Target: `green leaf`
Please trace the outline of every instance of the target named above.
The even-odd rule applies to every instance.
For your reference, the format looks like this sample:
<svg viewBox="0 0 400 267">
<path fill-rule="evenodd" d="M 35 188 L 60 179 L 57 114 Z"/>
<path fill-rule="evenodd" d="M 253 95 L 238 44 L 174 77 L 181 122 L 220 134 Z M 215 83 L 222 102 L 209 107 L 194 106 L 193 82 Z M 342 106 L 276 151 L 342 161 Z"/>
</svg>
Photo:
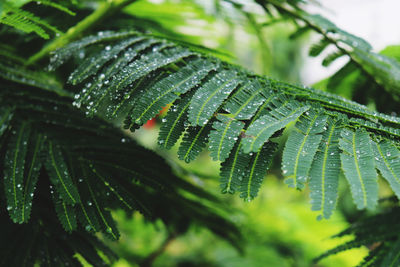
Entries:
<svg viewBox="0 0 400 267">
<path fill-rule="evenodd" d="M 202 126 L 206 124 L 211 118 L 215 112 L 219 107 L 222 103 L 229 95 L 239 84 L 241 80 L 238 77 L 236 71 L 222 70 L 218 70 L 218 73 L 200 87 L 196 92 L 194 96 L 191 104 L 189 110 L 188 118 L 190 123 L 194 125 Z"/>
<path fill-rule="evenodd" d="M 16 223 L 22 223 L 21 216 L 21 208 L 24 204 L 23 200 L 24 188 L 24 175 L 26 164 L 26 158 L 31 126 L 27 121 L 23 121 L 14 127 L 13 127 L 4 162 L 4 186 L 7 203 L 7 209 L 12 220 Z"/>
<path fill-rule="evenodd" d="M 181 48 L 171 48 L 173 49 L 151 52 L 153 53 L 142 55 L 139 59 L 134 61 L 128 65 L 123 70 L 116 74 L 113 81 L 110 84 L 108 88 L 112 88 L 117 92 L 133 83 L 133 82 L 155 70 L 177 61 L 183 58 L 190 56 L 192 53 L 185 49 Z"/>
<path fill-rule="evenodd" d="M 180 95 L 186 93 L 194 87 L 201 83 L 202 79 L 210 72 L 216 69 L 216 65 L 211 62 L 204 63 L 200 58 L 193 61 L 189 61 L 187 65 L 151 86 L 146 91 L 135 104 L 132 112 L 132 116 L 136 124 L 143 124 L 158 114 L 161 109 L 167 105 L 178 99 Z"/>
<path fill-rule="evenodd" d="M 207 124 L 202 126 L 194 126 L 188 127 L 181 143 L 178 151 L 178 155 L 179 159 L 183 160 L 188 163 L 196 158 L 200 152 L 204 149 L 208 141 L 210 130 L 211 132 L 211 121 Z"/>
<path fill-rule="evenodd" d="M 124 68 L 114 75 L 112 80 L 108 82 L 105 86 L 98 88 L 95 94 L 95 98 L 92 97 L 88 107 L 90 113 L 96 113 L 99 106 L 106 101 L 111 101 L 112 105 L 107 103 L 109 109 L 114 109 L 119 106 L 118 104 L 125 95 L 130 95 L 131 93 L 128 87 L 139 79 L 148 75 L 152 72 L 191 55 L 192 53 L 185 49 L 179 48 L 171 48 L 171 49 L 153 52 L 149 54 L 142 55 L 139 59 L 130 63 Z"/>
<path fill-rule="evenodd" d="M 43 27 L 45 27 L 54 31 L 60 33 L 57 29 L 48 24 L 45 20 L 43 20 L 31 13 L 27 11 L 17 8 L 15 8 L 9 5 L 3 5 L 5 15 L 0 16 L 0 23 L 13 27 L 24 32 L 29 33 L 33 32 L 45 39 L 49 39 L 50 37 L 46 31 Z"/>
<path fill-rule="evenodd" d="M 223 109 L 230 113 L 231 118 L 243 120 L 251 118 L 257 110 L 272 93 L 272 91 L 268 91 L 270 84 L 263 84 L 262 86 L 258 80 L 253 80 L 255 81 L 250 81 L 244 84 L 238 89 L 236 93 L 232 95 L 223 107 Z"/>
<path fill-rule="evenodd" d="M 374 142 L 372 146 L 374 151 L 375 160 L 376 166 L 382 175 L 389 183 L 392 189 L 399 199 L 400 197 L 400 153 L 394 144 L 387 140 L 385 140 L 378 142 Z"/>
<path fill-rule="evenodd" d="M 322 215 L 318 215 L 318 219 L 322 219 L 323 216 L 327 220 L 331 215 L 336 205 L 338 194 L 338 188 L 340 169 L 340 152 L 339 148 L 340 128 L 340 122 L 336 122 L 331 119 L 328 119 L 328 129 L 323 134 L 322 141 L 316 154 L 309 173 L 310 179 L 309 185 L 312 210 L 317 211 L 322 211 Z"/>
<path fill-rule="evenodd" d="M 68 204 L 73 205 L 80 202 L 80 199 L 77 188 L 72 180 L 66 163 L 62 152 L 60 146 L 49 140 L 46 145 L 47 151 L 47 156 L 45 162 L 45 167 L 49 174 L 50 180 L 63 200 Z"/>
<path fill-rule="evenodd" d="M 71 232 L 77 229 L 77 221 L 75 211 L 75 207 L 68 204 L 63 201 L 56 196 L 54 196 L 53 199 L 54 204 L 57 215 L 63 227 L 67 232 Z"/>
<path fill-rule="evenodd" d="M 125 205 L 125 207 L 129 209 L 129 210 L 133 210 L 136 208 L 137 204 L 132 198 L 126 190 L 125 190 L 119 185 L 112 180 L 105 177 L 100 172 L 100 171 L 93 167 L 91 169 L 92 171 L 103 185 L 109 190 L 108 194 L 111 192 L 121 203 Z"/>
<path fill-rule="evenodd" d="M 215 160 L 224 161 L 229 155 L 233 147 L 237 141 L 241 131 L 244 126 L 244 122 L 236 120 L 224 115 L 225 114 L 217 115 L 217 119 L 212 126 L 214 130 L 212 130 L 209 137 L 210 141 L 209 148 L 210 152 L 210 156 Z"/>
<path fill-rule="evenodd" d="M 103 42 L 118 40 L 130 37 L 134 35 L 138 35 L 136 31 L 125 31 L 121 32 L 105 31 L 101 31 L 94 35 L 88 36 L 81 39 L 77 41 L 71 43 L 56 50 L 52 57 L 50 58 L 50 62 L 49 69 L 53 70 L 57 68 L 61 65 L 65 63 L 68 59 L 74 55 L 78 55 L 84 51 L 82 50 L 88 46 L 97 44 Z"/>
<path fill-rule="evenodd" d="M 163 122 L 160 129 L 158 140 L 158 144 L 163 148 L 170 149 L 178 140 L 184 131 L 185 129 L 185 121 L 187 118 L 187 113 L 190 103 L 191 98 L 192 100 L 193 93 L 189 93 L 181 99 L 177 101 L 174 105 L 170 107 L 166 116 L 162 120 Z"/>
<path fill-rule="evenodd" d="M 92 204 L 97 212 L 97 216 L 100 217 L 97 219 L 100 223 L 103 233 L 112 240 L 118 240 L 120 235 L 116 227 L 115 221 L 113 219 L 110 212 L 104 209 L 104 205 L 101 201 L 96 194 L 96 191 L 94 191 L 94 187 L 89 177 L 86 177 L 85 182 L 90 194 L 90 197 L 93 202 L 89 202 L 88 205 L 91 206 Z"/>
<path fill-rule="evenodd" d="M 84 229 L 89 232 L 95 233 L 101 230 L 100 223 L 97 216 L 97 212 L 92 202 L 90 197 L 90 193 L 87 186 L 83 186 L 83 178 L 80 178 L 79 181 L 80 185 L 79 188 L 79 192 L 81 200 L 76 209 L 77 218 Z M 79 175 L 84 175 L 80 173 Z M 86 180 L 86 175 L 85 178 Z"/>
<path fill-rule="evenodd" d="M 250 153 L 251 158 L 244 177 L 241 184 L 241 192 L 240 197 L 245 199 L 245 201 L 250 201 L 256 197 L 265 175 L 271 164 L 274 155 L 277 150 L 278 146 L 277 144 L 272 142 L 268 142 L 258 152 L 254 154 Z"/>
<path fill-rule="evenodd" d="M 152 39 L 145 39 L 144 41 L 125 50 L 123 56 L 118 57 L 106 66 L 101 72 L 101 73 L 94 77 L 92 81 L 85 84 L 85 86 L 79 94 L 75 95 L 75 99 L 74 105 L 79 108 L 82 104 L 88 105 L 89 108 L 88 115 L 93 115 L 104 98 L 102 91 L 108 92 L 113 88 L 108 86 L 111 80 L 125 67 L 144 50 L 159 42 L 158 40 Z M 107 110 L 108 117 L 112 118 L 116 117 L 116 113 L 120 112 L 119 110 L 126 102 L 129 103 L 132 99 L 131 94 L 125 94 L 123 99 L 114 107 L 110 107 L 110 110 Z M 136 87 L 131 90 L 135 92 Z M 139 83 L 135 86 L 138 87 Z"/>
<path fill-rule="evenodd" d="M 283 128 L 288 124 L 293 121 L 294 121 L 310 108 L 309 106 L 302 106 L 297 102 L 293 100 L 286 100 L 283 104 L 279 106 L 274 110 L 273 110 L 267 115 L 261 117 L 253 122 L 245 132 L 245 136 L 242 140 L 243 149 L 245 153 L 253 152 L 257 152 L 262 146 L 274 133 Z"/>
<path fill-rule="evenodd" d="M 340 157 L 345 176 L 348 180 L 354 201 L 356 204 L 358 209 L 368 208 L 370 209 L 375 208 L 378 198 L 378 192 L 377 175 L 375 169 L 374 157 L 371 145 L 371 140 L 368 132 L 364 129 L 358 129 L 354 131 L 344 128 L 341 133 L 341 138 L 339 142 L 340 147 L 343 151 Z"/>
<path fill-rule="evenodd" d="M 230 193 L 232 194 L 239 190 L 242 181 L 246 175 L 247 171 L 247 168 L 252 157 L 248 154 L 244 153 L 241 148 L 241 143 L 237 142 L 234 148 L 231 152 L 231 154 L 221 165 L 220 174 L 221 178 L 221 182 L 220 186 L 223 193 Z"/>
<path fill-rule="evenodd" d="M 30 214 L 32 207 L 32 202 L 41 167 L 42 166 L 42 162 L 40 157 L 44 142 L 44 136 L 41 134 L 34 131 L 31 135 L 28 145 L 28 149 L 26 157 L 25 167 L 24 174 L 25 179 L 24 182 L 24 189 L 22 201 L 21 212 L 20 222 L 28 222 Z"/>
<path fill-rule="evenodd" d="M 295 125 L 294 129 L 290 133 L 283 152 L 282 161 L 282 170 L 286 179 L 285 183 L 294 188 L 299 189 L 304 189 L 304 184 L 308 178 L 308 174 L 316 152 L 321 141 L 322 136 L 321 133 L 326 130 L 326 126 L 327 116 L 320 114 L 317 112 L 311 111 L 302 115 Z"/>
<path fill-rule="evenodd" d="M 131 45 L 146 39 L 142 36 L 135 36 L 121 41 L 113 46 L 109 45 L 105 46 L 101 52 L 97 52 L 90 56 L 86 57 L 76 69 L 71 74 L 68 79 L 68 83 L 69 82 L 75 85 L 75 84 L 79 83 L 98 72 L 107 62 L 111 60 L 120 53 L 125 50 Z"/>
</svg>

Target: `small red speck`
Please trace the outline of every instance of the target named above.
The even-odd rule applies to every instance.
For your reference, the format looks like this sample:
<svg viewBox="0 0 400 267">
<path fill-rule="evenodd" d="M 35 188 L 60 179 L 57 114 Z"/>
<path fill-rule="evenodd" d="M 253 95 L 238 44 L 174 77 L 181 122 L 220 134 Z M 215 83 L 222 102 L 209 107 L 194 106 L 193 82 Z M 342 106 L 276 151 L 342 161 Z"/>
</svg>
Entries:
<svg viewBox="0 0 400 267">
<path fill-rule="evenodd" d="M 145 124 L 142 126 L 146 129 L 151 129 L 155 126 L 156 122 L 156 117 L 154 117 L 154 118 L 147 121 L 146 124 Z"/>
</svg>

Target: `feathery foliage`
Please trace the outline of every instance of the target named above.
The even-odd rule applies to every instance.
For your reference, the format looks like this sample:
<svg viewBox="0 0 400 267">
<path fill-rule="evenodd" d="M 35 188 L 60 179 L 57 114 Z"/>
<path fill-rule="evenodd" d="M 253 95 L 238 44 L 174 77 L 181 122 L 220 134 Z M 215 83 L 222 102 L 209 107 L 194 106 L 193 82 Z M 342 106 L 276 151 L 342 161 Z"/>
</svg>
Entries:
<svg viewBox="0 0 400 267">
<path fill-rule="evenodd" d="M 24 32 L 29 33 L 33 32 L 45 39 L 49 39 L 50 37 L 49 33 L 58 34 L 63 33 L 55 27 L 48 23 L 46 20 L 35 15 L 31 12 L 23 9 L 23 6 L 33 3 L 49 6 L 69 15 L 75 15 L 75 13 L 62 4 L 56 3 L 61 1 L 35 1 L 31 0 L 19 1 L 13 1 L 5 0 L 7 1 L 2 1 L 0 11 L 0 23 L 11 26 L 15 28 Z"/>
<path fill-rule="evenodd" d="M 98 251 L 106 254 L 110 263 L 114 257 L 92 234 L 99 232 L 115 241 L 120 235 L 111 213 L 113 209 L 122 208 L 130 212 L 139 211 L 150 221 L 160 219 L 176 232 L 185 232 L 191 223 L 203 225 L 241 249 L 241 236 L 237 228 L 220 214 L 218 202 L 213 196 L 178 177 L 161 157 L 130 140 L 116 125 L 134 131 L 166 107 L 170 107 L 162 122 L 157 144 L 168 149 L 179 143 L 178 157 L 187 162 L 193 161 L 207 146 L 213 159 L 221 162 L 221 188 L 223 193 L 238 193 L 247 201 L 255 198 L 277 150 L 277 142 L 284 131 L 290 131 L 283 150 L 282 171 L 289 186 L 302 190 L 309 181 L 312 210 L 320 211 L 318 218 L 329 218 L 335 208 L 338 196 L 339 176 L 342 169 L 358 209 L 374 209 L 378 202 L 377 169 L 396 194 L 400 197 L 400 121 L 398 117 L 371 110 L 364 106 L 333 94 L 260 76 L 182 44 L 130 29 L 109 30 L 116 25 L 103 29 L 93 29 L 81 22 L 64 34 L 45 20 L 40 19 L 31 13 L 29 0 L 15 6 L 7 0 L 0 8 L 0 22 L 28 33 L 33 32 L 44 38 L 50 38 L 49 31 L 62 35 L 49 44 L 39 43 L 44 48 L 25 63 L 25 59 L 8 51 L 1 52 L 0 75 L 0 151 L 1 167 L 4 174 L 4 203 L 13 222 L 26 225 L 10 224 L 2 212 L 0 218 L 5 221 L 5 236 L 16 233 L 15 243 L 3 250 L 2 264 L 13 266 L 33 265 L 35 261 L 48 266 L 61 262 L 80 266 L 72 255 L 79 253 L 94 266 L 106 264 Z M 317 56 L 333 43 L 338 49 L 321 63 L 326 66 L 343 55 L 350 55 L 351 63 L 337 76 L 343 77 L 356 68 L 360 69 L 390 94 L 398 97 L 400 88 L 400 64 L 391 58 L 373 53 L 367 42 L 338 28 L 321 16 L 309 14 L 299 6 L 300 1 L 256 0 L 269 16 L 276 13 L 302 24 L 300 30 L 313 29 L 322 35 L 321 41 L 310 49 L 310 55 Z M 359 246 L 380 242 L 365 261 L 365 267 L 371 262 L 395 266 L 399 250 L 398 231 L 387 231 L 397 218 L 395 207 L 390 213 L 370 217 L 341 235 L 354 233 L 355 239 L 331 251 L 325 255 Z M 48 70 L 43 71 L 43 65 L 35 65 L 46 52 L 55 48 Z M 73 15 L 63 2 L 42 1 L 46 5 Z M 134 1 L 109 1 L 120 8 Z M 260 33 L 260 25 L 245 12 L 248 19 Z M 227 1 L 238 9 L 245 9 L 239 1 Z M 97 20 L 104 19 L 106 12 L 100 9 Z M 65 70 L 71 73 L 68 78 L 64 77 Z M 49 237 L 59 235 L 55 241 Z M 19 241 L 24 247 L 19 249 Z"/>
<path fill-rule="evenodd" d="M 178 151 L 179 158 L 188 162 L 194 159 L 208 143 L 212 159 L 223 161 L 221 170 L 222 192 L 242 191 L 241 196 L 251 200 L 256 194 L 262 180 L 253 176 L 265 175 L 274 147 L 260 149 L 273 138 L 278 137 L 281 131 L 291 123 L 297 121 L 286 143 L 283 155 L 282 169 L 289 186 L 301 189 L 310 180 L 311 195 L 313 200 L 313 210 L 323 210 L 323 218 L 329 218 L 336 204 L 339 169 L 341 164 L 352 190 L 353 198 L 359 209 L 374 208 L 377 202 L 377 181 L 373 151 L 374 140 L 389 140 L 396 142 L 399 132 L 400 119 L 395 117 L 371 111 L 356 103 L 323 92 L 275 81 L 268 78 L 256 76 L 242 69 L 196 53 L 169 42 L 164 42 L 162 48 L 157 44 L 164 41 L 160 40 L 153 45 L 143 50 L 136 50 L 141 43 L 132 43 L 128 49 L 138 51 L 132 62 L 128 64 L 116 74 L 105 76 L 106 71 L 96 67 L 97 73 L 88 71 L 93 77 L 87 77 L 87 84 L 100 84 L 96 89 L 98 98 L 91 98 L 92 103 L 87 106 L 89 110 L 106 104 L 109 110 L 122 102 L 113 102 L 127 95 L 135 98 L 134 103 L 126 114 L 127 121 L 131 123 L 127 128 L 134 129 L 158 113 L 162 107 L 171 103 L 172 107 L 163 121 L 158 143 L 163 147 L 170 148 L 185 131 L 184 136 Z M 104 51 L 118 45 L 127 34 L 109 32 L 102 42 L 100 36 L 88 37 L 96 40 L 96 44 L 86 46 L 93 51 Z M 55 55 L 72 55 L 71 49 L 87 41 L 83 40 L 60 49 Z M 114 65 L 120 58 L 113 55 L 104 69 Z M 150 66 L 144 72 L 130 66 L 146 65 Z M 153 81 L 149 84 L 134 83 L 140 79 Z M 152 37 L 136 33 L 141 41 Z M 262 164 L 254 158 L 261 154 L 263 159 Z M 390 164 L 396 166 L 398 160 L 395 156 Z M 76 95 L 76 101 L 80 101 L 84 88 L 81 93 Z M 147 63 L 150 56 L 154 59 L 151 64 Z M 255 166 L 256 173 L 249 171 Z M 393 145 L 393 154 L 398 149 Z M 101 108 L 93 112 L 101 113 Z M 120 56 L 125 57 L 121 51 Z"/>
</svg>

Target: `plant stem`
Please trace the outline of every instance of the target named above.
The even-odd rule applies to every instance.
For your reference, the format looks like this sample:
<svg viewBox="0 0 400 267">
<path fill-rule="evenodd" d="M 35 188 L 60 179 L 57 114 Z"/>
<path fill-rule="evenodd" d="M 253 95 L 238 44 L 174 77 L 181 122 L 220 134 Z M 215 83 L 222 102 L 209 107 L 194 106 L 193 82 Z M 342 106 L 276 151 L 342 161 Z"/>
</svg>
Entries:
<svg viewBox="0 0 400 267">
<path fill-rule="evenodd" d="M 108 0 L 98 6 L 94 12 L 72 27 L 64 34 L 55 39 L 50 43 L 28 59 L 26 65 L 31 65 L 39 61 L 45 57 L 51 52 L 66 45 L 77 38 L 86 31 L 96 25 L 105 18 L 117 12 L 125 7 L 130 4 L 137 0 Z"/>
</svg>

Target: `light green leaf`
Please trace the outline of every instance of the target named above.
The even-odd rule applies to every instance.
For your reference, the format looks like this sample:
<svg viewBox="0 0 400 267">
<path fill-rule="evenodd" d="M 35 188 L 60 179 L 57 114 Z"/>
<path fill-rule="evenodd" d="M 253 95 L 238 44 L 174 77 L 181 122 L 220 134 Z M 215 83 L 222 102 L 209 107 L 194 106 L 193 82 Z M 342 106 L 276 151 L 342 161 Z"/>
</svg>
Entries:
<svg viewBox="0 0 400 267">
<path fill-rule="evenodd" d="M 211 124 L 210 122 L 207 124 L 202 126 L 188 127 L 181 143 L 178 151 L 178 155 L 179 159 L 183 160 L 188 163 L 196 158 L 200 152 L 204 149 L 208 141 L 210 130 L 211 132 Z"/>
<path fill-rule="evenodd" d="M 181 99 L 177 101 L 174 105 L 169 108 L 167 115 L 163 118 L 163 122 L 160 129 L 158 140 L 158 144 L 163 148 L 170 149 L 178 140 L 184 131 L 185 129 L 185 121 L 187 118 L 187 113 L 193 93 L 189 93 Z"/>
<path fill-rule="evenodd" d="M 220 174 L 221 178 L 221 182 L 220 186 L 223 193 L 230 193 L 232 194 L 239 190 L 242 181 L 246 175 L 247 171 L 248 165 L 252 156 L 243 152 L 241 148 L 241 143 L 239 142 L 235 144 L 235 148 L 231 151 L 231 155 L 221 164 Z"/>
<path fill-rule="evenodd" d="M 132 113 L 132 117 L 136 124 L 143 124 L 158 114 L 161 109 L 175 100 L 179 98 L 180 95 L 186 93 L 194 87 L 201 83 L 202 79 L 210 72 L 216 68 L 216 65 L 210 62 L 205 63 L 200 59 L 196 59 L 196 60 L 188 62 L 188 65 L 171 74 L 167 77 L 159 81 L 152 86 L 146 89 L 146 91 L 135 104 Z"/>
<path fill-rule="evenodd" d="M 214 130 L 211 131 L 209 139 L 210 139 L 209 148 L 210 152 L 210 156 L 215 160 L 223 161 L 229 156 L 230 152 L 237 141 L 241 131 L 245 125 L 244 122 L 236 120 L 222 114 L 217 115 L 217 119 L 212 126 Z"/>
<path fill-rule="evenodd" d="M 120 43 L 105 46 L 101 52 L 97 52 L 92 55 L 86 57 L 75 70 L 71 74 L 67 80 L 74 85 L 81 82 L 90 76 L 96 73 L 108 62 L 112 60 L 116 56 L 120 53 L 125 50 L 130 46 L 145 39 L 144 37 L 140 36 L 135 36 L 119 42 Z M 84 57 L 84 54 L 81 55 Z"/>
<path fill-rule="evenodd" d="M 266 88 L 260 84 L 258 80 L 253 80 L 255 81 L 250 81 L 242 85 L 229 99 L 224 106 L 223 109 L 230 113 L 231 118 L 242 120 L 249 119 L 255 114 L 257 110 L 271 94 L 273 92 L 268 92 Z"/>
<path fill-rule="evenodd" d="M 378 192 L 377 175 L 375 169 L 374 155 L 373 154 L 370 137 L 368 133 L 365 129 L 358 129 L 354 131 L 344 128 L 341 133 L 341 138 L 339 142 L 340 147 L 343 151 L 340 157 L 345 176 L 348 180 L 354 201 L 359 209 L 367 208 L 372 209 L 376 206 L 378 198 Z"/>
<path fill-rule="evenodd" d="M 310 179 L 309 185 L 310 189 L 310 195 L 312 207 L 311 209 L 315 211 L 322 211 L 322 215 L 317 216 L 319 220 L 323 218 L 328 219 L 331 215 L 336 205 L 338 194 L 338 188 L 340 169 L 340 152 L 339 148 L 340 128 L 340 122 L 336 122 L 329 118 L 328 123 L 328 129 L 323 134 L 322 141 L 316 154 L 309 173 Z"/>
<path fill-rule="evenodd" d="M 264 178 L 264 177 L 272 162 L 273 157 L 278 147 L 277 143 L 268 142 L 261 148 L 259 152 L 255 153 L 249 153 L 252 157 L 248 166 L 243 180 L 241 184 L 241 192 L 240 197 L 244 198 L 246 201 L 250 201 L 257 196 L 260 187 Z"/>
<path fill-rule="evenodd" d="M 236 71 L 222 70 L 218 70 L 218 73 L 216 74 L 206 82 L 196 91 L 189 109 L 188 120 L 194 125 L 202 126 L 206 124 L 217 110 L 222 103 L 229 95 L 239 84 L 241 80 L 239 80 Z"/>
<path fill-rule="evenodd" d="M 291 102 L 286 102 L 275 110 L 270 112 L 270 114 L 261 117 L 252 123 L 246 131 L 245 136 L 242 140 L 243 149 L 245 153 L 253 152 L 257 152 L 261 147 L 274 133 L 283 128 L 288 124 L 293 121 L 294 121 L 310 108 L 309 106 L 302 106 L 294 100 L 289 101 Z"/>
<path fill-rule="evenodd" d="M 299 189 L 304 189 L 304 184 L 308 178 L 308 174 L 316 152 L 322 137 L 321 133 L 327 129 L 326 126 L 327 116 L 318 113 L 313 111 L 310 112 L 306 111 L 295 125 L 294 129 L 290 133 L 283 152 L 282 167 L 283 174 L 286 178 L 285 183 L 294 188 Z"/>
<path fill-rule="evenodd" d="M 382 175 L 389 183 L 392 189 L 398 198 L 400 198 L 400 153 L 398 149 L 388 140 L 384 140 L 380 142 L 374 142 L 372 146 L 374 151 L 375 160 L 376 166 Z"/>
</svg>

